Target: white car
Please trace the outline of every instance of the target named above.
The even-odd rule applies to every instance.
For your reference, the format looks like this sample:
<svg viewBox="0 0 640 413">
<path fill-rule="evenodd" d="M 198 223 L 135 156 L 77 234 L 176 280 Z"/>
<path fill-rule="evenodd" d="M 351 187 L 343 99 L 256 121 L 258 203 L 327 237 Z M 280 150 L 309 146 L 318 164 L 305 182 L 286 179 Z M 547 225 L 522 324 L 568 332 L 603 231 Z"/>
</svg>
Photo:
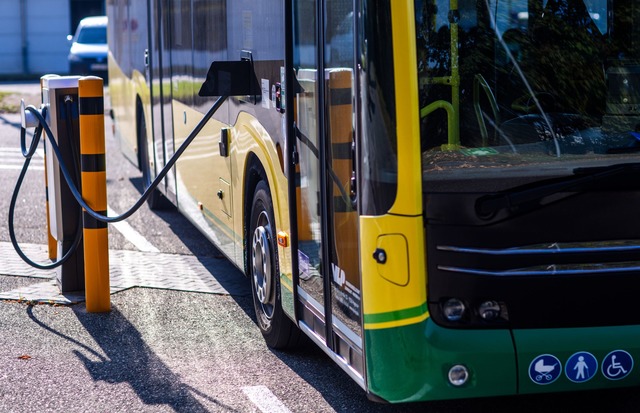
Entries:
<svg viewBox="0 0 640 413">
<path fill-rule="evenodd" d="M 74 75 L 94 75 L 99 76 L 106 80 L 107 74 L 107 55 L 108 51 L 107 36 L 107 16 L 86 17 L 79 22 L 75 35 L 70 35 L 66 38 L 71 42 L 71 46 L 68 58 L 70 66 L 70 73 Z"/>
</svg>

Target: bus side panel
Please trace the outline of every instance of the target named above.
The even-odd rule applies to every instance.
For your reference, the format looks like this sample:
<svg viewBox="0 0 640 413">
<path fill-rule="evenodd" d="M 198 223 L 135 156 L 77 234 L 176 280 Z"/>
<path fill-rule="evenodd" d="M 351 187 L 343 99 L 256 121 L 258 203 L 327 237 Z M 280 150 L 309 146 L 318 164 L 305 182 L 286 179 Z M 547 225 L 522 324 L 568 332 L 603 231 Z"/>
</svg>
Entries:
<svg viewBox="0 0 640 413">
<path fill-rule="evenodd" d="M 234 179 L 234 199 L 239 200 L 233 204 L 235 213 L 242 217 L 248 211 L 244 211 L 245 200 L 244 196 L 247 182 L 246 174 L 249 167 L 248 163 L 250 156 L 255 156 L 265 171 L 271 194 L 276 225 L 276 233 L 280 231 L 290 234 L 289 208 L 288 198 L 287 181 L 283 171 L 278 147 L 273 138 L 270 134 L 255 117 L 247 113 L 240 113 L 234 126 L 232 150 L 236 157 L 237 161 L 233 163 L 232 177 L 243 177 L 241 181 Z M 291 263 L 292 258 L 290 244 L 286 247 L 279 246 L 279 265 L 283 307 L 286 313 L 293 318 L 293 289 Z M 243 228 L 243 219 L 237 219 L 234 224 L 236 233 L 242 234 Z M 252 191 L 248 190 L 246 195 L 251 197 Z"/>
<path fill-rule="evenodd" d="M 241 112 L 232 127 L 212 118 L 176 163 L 180 198 L 179 208 L 238 268 L 244 269 L 244 219 L 245 189 L 249 158 L 254 156 L 265 171 L 271 192 L 277 231 L 290 232 L 287 193 L 287 181 L 280 162 L 281 157 L 272 137 L 257 118 L 245 112 Z M 180 102 L 173 100 L 174 112 L 179 113 L 180 122 L 176 122 L 176 144 L 180 145 L 202 116 L 198 111 L 191 110 Z M 283 291 L 283 297 L 289 297 L 288 314 L 293 315 L 291 268 L 291 255 L 290 248 L 279 247 L 279 253 L 281 280 Z M 228 157 L 221 156 L 219 145 L 222 128 L 229 128 L 230 149 Z M 187 119 L 186 123 L 182 126 L 183 119 Z"/>
<path fill-rule="evenodd" d="M 148 148 L 152 147 L 153 136 L 151 127 L 152 123 L 151 114 L 151 93 L 149 84 L 147 63 L 145 57 L 149 47 L 148 29 L 147 6 L 145 1 L 138 1 L 136 2 L 127 2 L 129 5 L 129 19 L 128 24 L 124 27 L 129 31 L 130 63 L 131 70 L 128 76 L 132 79 L 134 88 L 131 99 L 133 99 L 131 108 L 132 116 L 135 116 L 135 111 L 136 99 L 140 99 L 146 120 L 147 130 Z M 137 138 L 134 147 L 136 153 L 138 153 Z M 131 139 L 135 139 L 138 136 L 135 133 Z"/>
<path fill-rule="evenodd" d="M 209 121 L 176 163 L 176 171 L 180 211 L 192 222 L 215 244 L 217 248 L 233 261 L 241 269 L 243 261 L 238 261 L 236 250 L 242 250 L 242 235 L 233 232 L 233 220 L 242 217 L 233 212 L 234 199 L 231 189 L 231 164 L 234 158 L 222 156 L 218 144 L 221 138 L 221 130 L 228 126 L 214 118 Z M 173 104 L 176 146 L 180 146 L 202 118 L 202 114 L 179 101 L 174 99 Z"/>
<path fill-rule="evenodd" d="M 108 58 L 109 62 L 109 89 L 110 103 L 114 121 L 114 129 L 115 135 L 120 144 L 120 148 L 124 156 L 135 165 L 138 166 L 136 131 L 135 106 L 132 102 L 135 102 L 135 97 L 130 79 L 125 75 L 110 50 Z"/>
<path fill-rule="evenodd" d="M 161 5 L 163 16 L 155 16 L 154 29 L 161 32 L 154 41 L 159 49 L 162 44 L 162 53 L 154 47 L 152 58 L 163 59 L 161 67 L 154 67 L 154 111 L 156 132 L 164 131 L 164 140 L 167 145 L 159 144 L 163 139 L 157 138 L 156 150 L 166 150 L 167 159 L 181 146 L 203 116 L 213 105 L 217 97 L 199 97 L 198 92 L 207 75 L 211 62 L 227 60 L 226 46 L 227 28 L 226 2 L 222 0 L 196 0 L 189 2 L 174 0 L 164 0 Z M 237 251 L 242 248 L 240 236 L 233 233 L 233 199 L 231 189 L 231 157 L 220 155 L 219 144 L 222 129 L 228 128 L 228 104 L 224 103 L 177 161 L 175 168 L 175 187 L 179 209 L 217 248 L 237 265 L 242 265 L 236 260 Z M 159 75 L 163 76 L 162 83 L 158 79 Z M 160 104 L 160 92 L 164 103 Z M 162 116 L 164 123 L 160 122 Z"/>
<path fill-rule="evenodd" d="M 134 165 L 139 166 L 137 134 L 136 104 L 139 97 L 147 115 L 147 125 L 151 125 L 150 112 L 150 93 L 145 73 L 144 53 L 148 46 L 147 23 L 147 12 L 146 3 L 138 2 L 111 2 L 107 5 L 108 21 L 109 67 L 109 92 L 111 107 L 113 112 L 116 135 L 121 145 L 122 152 Z"/>
<path fill-rule="evenodd" d="M 244 184 L 248 181 L 245 176 L 248 156 L 255 154 L 265 170 L 270 187 L 276 224 L 276 232 L 283 231 L 290 235 L 287 183 L 284 171 L 284 157 L 287 152 L 285 145 L 285 112 L 276 108 L 274 94 L 277 84 L 284 84 L 285 44 L 284 2 L 280 0 L 255 1 L 251 0 L 239 0 L 226 3 L 227 11 L 227 22 L 228 60 L 232 61 L 247 58 L 252 59 L 257 79 L 261 89 L 260 95 L 229 99 L 229 123 L 234 125 L 232 148 L 232 154 L 237 154 L 237 161 L 232 162 L 234 213 L 237 218 L 234 222 L 234 233 L 243 235 L 244 221 L 238 217 L 244 217 L 245 195 L 252 196 L 252 192 L 245 192 Z M 291 261 L 290 248 L 279 247 L 279 266 L 281 278 L 283 308 L 288 315 L 293 316 Z"/>
<path fill-rule="evenodd" d="M 127 159 L 138 166 L 135 117 L 135 110 L 130 110 L 134 108 L 135 96 L 130 77 L 131 72 L 130 51 L 130 32 L 125 29 L 129 18 L 129 7 L 123 2 L 114 2 L 107 5 L 108 19 L 108 36 L 109 52 L 108 56 L 109 70 L 109 92 L 116 134 L 121 146 L 121 150 Z"/>
</svg>

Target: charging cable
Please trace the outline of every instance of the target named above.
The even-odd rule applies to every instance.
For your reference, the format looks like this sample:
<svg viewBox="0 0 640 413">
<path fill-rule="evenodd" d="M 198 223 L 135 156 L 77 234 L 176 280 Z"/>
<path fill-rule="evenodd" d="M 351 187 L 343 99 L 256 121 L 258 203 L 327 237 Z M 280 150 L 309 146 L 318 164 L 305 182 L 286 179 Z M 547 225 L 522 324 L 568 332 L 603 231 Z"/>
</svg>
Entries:
<svg viewBox="0 0 640 413">
<path fill-rule="evenodd" d="M 19 256 L 30 265 L 36 268 L 47 270 L 55 268 L 63 264 L 77 248 L 82 238 L 82 225 L 78 225 L 78 230 L 72 248 L 59 261 L 45 265 L 36 263 L 28 258 L 21 250 L 16 240 L 14 228 L 14 219 L 15 205 L 18 193 L 32 157 L 36 150 L 43 132 L 48 140 L 58 160 L 60 170 L 74 198 L 87 214 L 99 221 L 107 223 L 115 223 L 125 220 L 139 209 L 165 177 L 180 157 L 217 110 L 221 107 L 228 96 L 219 96 L 213 105 L 181 145 L 152 182 L 145 190 L 139 200 L 128 210 L 120 215 L 113 217 L 107 216 L 92 209 L 84 200 L 64 162 L 59 148 L 52 132 L 46 121 L 46 106 L 41 111 L 32 105 L 26 106 L 25 111 L 34 115 L 38 122 L 29 149 L 26 148 L 26 128 L 21 126 L 21 144 L 22 154 L 26 158 L 11 200 L 9 212 L 9 229 L 11 241 Z M 71 122 L 67 122 L 69 128 Z"/>
</svg>

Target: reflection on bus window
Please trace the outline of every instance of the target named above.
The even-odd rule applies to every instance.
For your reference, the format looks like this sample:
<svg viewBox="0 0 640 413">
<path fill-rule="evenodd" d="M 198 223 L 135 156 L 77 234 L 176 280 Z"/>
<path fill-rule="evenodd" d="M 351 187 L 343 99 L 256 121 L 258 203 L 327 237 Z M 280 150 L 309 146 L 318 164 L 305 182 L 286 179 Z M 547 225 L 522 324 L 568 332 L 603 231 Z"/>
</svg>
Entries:
<svg viewBox="0 0 640 413">
<path fill-rule="evenodd" d="M 633 2 L 626 0 L 508 0 L 460 1 L 458 10 L 451 11 L 449 0 L 416 0 L 416 12 L 420 97 L 420 107 L 424 108 L 435 102 L 449 102 L 456 116 L 449 120 L 444 110 L 424 111 L 421 120 L 421 138 L 426 171 L 480 167 L 487 173 L 498 172 L 499 168 L 575 161 L 578 154 L 581 160 L 616 162 L 630 158 L 630 149 L 639 146 L 640 116 L 640 68 L 637 35 L 640 31 L 633 17 Z M 482 157 L 465 155 L 464 151 L 482 147 Z M 459 141 L 451 141 L 450 128 L 459 134 Z M 459 15 L 458 30 L 451 30 L 456 21 L 451 16 Z"/>
</svg>

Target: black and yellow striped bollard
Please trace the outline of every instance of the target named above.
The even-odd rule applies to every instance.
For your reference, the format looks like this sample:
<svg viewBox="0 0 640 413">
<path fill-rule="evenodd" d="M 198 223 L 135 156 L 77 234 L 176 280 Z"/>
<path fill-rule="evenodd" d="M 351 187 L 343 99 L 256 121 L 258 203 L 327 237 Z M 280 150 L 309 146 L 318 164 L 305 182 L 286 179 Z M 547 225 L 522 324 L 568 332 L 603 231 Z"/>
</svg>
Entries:
<svg viewBox="0 0 640 413">
<path fill-rule="evenodd" d="M 81 78 L 78 82 L 81 167 L 81 189 L 83 200 L 96 212 L 107 215 L 106 167 L 105 144 L 103 79 L 96 77 L 90 76 Z M 88 312 L 105 312 L 110 311 L 109 257 L 108 250 L 108 232 L 107 223 L 97 220 L 84 211 L 83 220 L 86 307 Z"/>
</svg>

